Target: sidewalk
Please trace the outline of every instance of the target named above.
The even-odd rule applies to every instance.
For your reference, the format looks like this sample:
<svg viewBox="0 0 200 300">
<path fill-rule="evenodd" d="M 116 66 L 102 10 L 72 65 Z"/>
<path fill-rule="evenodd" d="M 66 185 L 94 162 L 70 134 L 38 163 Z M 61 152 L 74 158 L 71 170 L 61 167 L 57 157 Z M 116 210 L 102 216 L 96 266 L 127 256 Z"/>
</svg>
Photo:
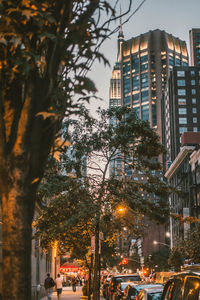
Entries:
<svg viewBox="0 0 200 300">
<path fill-rule="evenodd" d="M 63 291 L 62 293 L 61 300 L 79 300 L 82 294 L 82 288 L 81 286 L 77 286 L 76 291 L 77 292 L 73 292 L 72 289 L 72 287 L 71 286 L 69 287 L 63 287 Z M 52 296 L 52 300 L 57 300 L 57 294 L 55 291 Z M 43 298 L 40 299 L 42 300 L 47 300 L 47 297 L 43 297 Z"/>
<path fill-rule="evenodd" d="M 81 299 L 82 291 L 82 286 L 77 286 L 76 291 L 77 292 L 73 292 L 72 289 L 72 287 L 71 286 L 69 287 L 63 287 L 63 292 L 61 298 L 61 300 L 79 300 Z M 57 300 L 57 296 L 56 292 L 54 292 L 52 298 L 52 300 Z M 43 298 L 40 299 L 42 300 L 47 300 L 47 297 L 43 297 Z M 102 297 L 99 299 L 103 300 L 104 298 Z"/>
</svg>

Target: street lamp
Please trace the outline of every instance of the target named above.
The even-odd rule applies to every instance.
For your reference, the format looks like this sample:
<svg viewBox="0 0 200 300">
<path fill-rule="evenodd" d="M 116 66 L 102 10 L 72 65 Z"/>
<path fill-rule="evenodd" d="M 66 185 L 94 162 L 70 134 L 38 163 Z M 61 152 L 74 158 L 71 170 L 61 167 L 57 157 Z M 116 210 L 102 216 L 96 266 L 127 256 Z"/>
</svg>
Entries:
<svg viewBox="0 0 200 300">
<path fill-rule="evenodd" d="M 156 241 L 152 241 L 154 242 L 152 243 L 156 245 L 159 244 L 166 246 L 170 248 L 170 244 L 169 246 L 168 244 Z"/>
</svg>

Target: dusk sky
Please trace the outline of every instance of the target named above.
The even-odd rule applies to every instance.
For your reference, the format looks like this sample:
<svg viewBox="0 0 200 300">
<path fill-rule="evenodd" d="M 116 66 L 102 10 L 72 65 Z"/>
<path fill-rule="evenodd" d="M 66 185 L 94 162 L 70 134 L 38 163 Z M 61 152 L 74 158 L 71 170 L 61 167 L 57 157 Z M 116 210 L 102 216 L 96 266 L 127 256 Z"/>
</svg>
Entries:
<svg viewBox="0 0 200 300">
<path fill-rule="evenodd" d="M 200 0 L 146 0 L 146 1 L 137 13 L 131 18 L 129 22 L 123 25 L 124 40 L 127 40 L 137 36 L 150 30 L 161 29 L 187 42 L 188 52 L 189 54 L 189 30 L 193 28 L 200 28 Z M 105 42 L 101 49 L 105 56 L 109 59 L 111 67 L 104 67 L 103 64 L 94 63 L 91 74 L 89 75 L 95 83 L 98 90 L 98 95 L 105 100 L 98 103 L 95 99 L 91 102 L 90 106 L 93 112 L 99 105 L 107 109 L 109 102 L 109 86 L 112 73 L 112 69 L 116 60 L 117 52 L 117 41 L 118 33 L 115 33 L 110 39 Z M 132 11 L 134 11 L 143 0 L 133 0 L 133 7 Z M 130 0 L 121 0 L 121 4 L 126 5 Z M 119 24 L 115 24 L 116 27 Z M 111 2 L 115 0 L 110 0 Z"/>
</svg>

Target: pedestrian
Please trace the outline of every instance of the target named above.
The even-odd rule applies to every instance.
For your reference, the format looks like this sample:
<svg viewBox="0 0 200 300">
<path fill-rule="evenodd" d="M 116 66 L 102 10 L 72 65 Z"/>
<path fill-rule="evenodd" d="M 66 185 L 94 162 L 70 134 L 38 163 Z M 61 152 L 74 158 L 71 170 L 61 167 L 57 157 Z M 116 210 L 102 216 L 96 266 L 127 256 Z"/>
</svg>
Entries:
<svg viewBox="0 0 200 300">
<path fill-rule="evenodd" d="M 73 292 L 76 292 L 76 279 L 74 275 L 71 280 L 72 288 Z"/>
<path fill-rule="evenodd" d="M 57 299 L 60 300 L 61 299 L 62 289 L 62 277 L 61 279 L 60 274 L 58 274 L 56 280 L 55 279 L 57 294 Z"/>
<path fill-rule="evenodd" d="M 50 273 L 47 273 L 47 276 L 44 283 L 45 288 L 47 296 L 47 299 L 50 300 L 52 299 L 53 288 L 55 285 L 55 283 L 52 277 L 50 277 Z"/>
</svg>

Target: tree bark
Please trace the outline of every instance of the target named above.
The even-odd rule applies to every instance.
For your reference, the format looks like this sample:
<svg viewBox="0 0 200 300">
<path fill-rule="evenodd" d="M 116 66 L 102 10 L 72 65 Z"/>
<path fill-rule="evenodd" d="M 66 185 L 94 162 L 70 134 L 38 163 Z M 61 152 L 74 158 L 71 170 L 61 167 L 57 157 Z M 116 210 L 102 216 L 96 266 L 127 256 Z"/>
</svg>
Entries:
<svg viewBox="0 0 200 300">
<path fill-rule="evenodd" d="M 2 226 L 3 254 L 3 271 L 2 290 L 3 300 L 27 300 L 31 299 L 31 246 L 32 224 L 32 219 L 34 210 L 33 203 L 34 203 L 32 194 L 27 194 L 26 187 L 19 187 L 16 182 L 12 183 L 15 184 L 11 187 L 8 181 L 4 181 L 8 191 L 2 193 L 2 218 L 3 222 Z"/>
<path fill-rule="evenodd" d="M 2 207 L 2 245 L 3 263 L 2 290 L 3 300 L 31 300 L 31 257 L 32 235 L 32 224 L 34 213 L 36 194 L 37 188 L 42 177 L 47 157 L 54 139 L 56 122 L 52 124 L 50 119 L 45 120 L 41 117 L 37 117 L 38 112 L 47 111 L 48 103 L 44 106 L 41 102 L 39 96 L 40 86 L 34 78 L 30 78 L 30 84 L 27 84 L 23 105 L 19 106 L 22 96 L 18 92 L 16 102 L 18 104 L 16 110 L 14 111 L 10 101 L 5 99 L 4 104 L 4 113 L 0 120 L 0 195 Z"/>
<path fill-rule="evenodd" d="M 97 222 L 95 230 L 95 253 L 94 268 L 94 272 L 93 289 L 93 298 L 94 300 L 98 300 L 99 296 L 98 297 L 99 293 L 99 219 L 97 216 Z"/>
</svg>

